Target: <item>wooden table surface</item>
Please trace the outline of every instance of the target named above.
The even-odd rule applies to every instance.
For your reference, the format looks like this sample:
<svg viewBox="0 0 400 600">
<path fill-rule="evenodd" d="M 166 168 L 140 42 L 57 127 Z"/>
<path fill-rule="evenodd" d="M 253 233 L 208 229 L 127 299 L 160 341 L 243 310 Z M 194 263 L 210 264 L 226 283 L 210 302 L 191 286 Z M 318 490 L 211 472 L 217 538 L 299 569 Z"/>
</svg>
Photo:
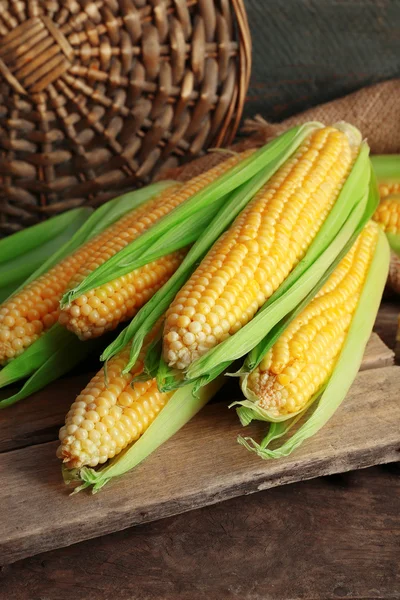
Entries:
<svg viewBox="0 0 400 600">
<path fill-rule="evenodd" d="M 2 568 L 0 580 L 0 599 L 5 600 L 207 600 L 328 599 L 342 598 L 361 599 L 398 599 L 400 595 L 400 518 L 399 514 L 400 468 L 394 464 L 309 481 L 273 489 L 233 500 L 30 558 Z"/>
</svg>

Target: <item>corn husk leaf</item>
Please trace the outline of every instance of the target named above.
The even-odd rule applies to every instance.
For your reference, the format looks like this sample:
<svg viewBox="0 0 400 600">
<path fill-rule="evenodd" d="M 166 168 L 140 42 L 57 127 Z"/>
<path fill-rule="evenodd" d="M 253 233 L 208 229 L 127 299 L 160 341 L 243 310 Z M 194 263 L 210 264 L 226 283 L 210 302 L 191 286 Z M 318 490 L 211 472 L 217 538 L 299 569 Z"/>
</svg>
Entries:
<svg viewBox="0 0 400 600">
<path fill-rule="evenodd" d="M 372 155 L 371 158 L 372 165 L 379 183 L 400 183 L 400 154 L 395 154 L 393 155 Z"/>
<path fill-rule="evenodd" d="M 201 389 L 197 397 L 192 395 L 192 386 L 188 385 L 175 392 L 150 426 L 140 438 L 106 465 L 98 470 L 86 467 L 72 473 L 64 470 L 64 480 L 68 483 L 77 479 L 84 483 L 75 489 L 74 493 L 92 485 L 92 492 L 95 493 L 113 478 L 121 476 L 135 467 L 169 439 L 191 419 L 217 392 L 223 384 L 223 378 L 219 378 Z"/>
<path fill-rule="evenodd" d="M 34 250 L 39 246 L 46 243 L 63 234 L 63 232 L 77 221 L 84 220 L 94 211 L 89 207 L 82 207 L 67 211 L 59 215 L 54 216 L 42 222 L 19 231 L 0 240 L 0 264 L 7 263 Z"/>
<path fill-rule="evenodd" d="M 212 221 L 226 201 L 228 194 L 258 173 L 272 158 L 275 152 L 277 156 L 284 150 L 287 144 L 322 125 L 317 123 L 310 123 L 295 127 L 276 139 L 236 165 L 160 219 L 150 228 L 90 274 L 75 288 L 66 293 L 62 299 L 61 306 L 66 307 L 76 298 L 90 290 L 126 274 L 165 255 L 184 247 L 196 241 L 207 225 Z"/>
<path fill-rule="evenodd" d="M 61 344 L 53 345 L 55 337 L 45 336 L 42 339 L 46 338 L 45 343 L 45 351 L 43 357 L 36 357 L 36 363 L 38 366 L 34 370 L 26 369 L 26 371 L 33 373 L 17 392 L 11 392 L 11 396 L 7 391 L 0 392 L 0 409 L 6 408 L 27 397 L 49 384 L 68 372 L 84 360 L 95 350 L 101 347 L 98 339 L 83 343 L 78 341 L 75 335 L 65 331 L 66 334 Z M 19 375 L 12 380 L 14 381 L 21 379 Z M 3 373 L 0 372 L 0 379 Z M 13 365 L 12 361 L 9 366 Z M 51 347 L 52 352 L 49 351 Z"/>
<path fill-rule="evenodd" d="M 366 346 L 372 330 L 385 285 L 389 266 L 390 254 L 389 246 L 383 232 L 379 231 L 379 237 L 377 247 L 368 272 L 358 305 L 354 314 L 347 337 L 332 374 L 325 386 L 308 404 L 308 406 L 291 420 L 284 422 L 275 422 L 264 440 L 259 444 L 249 437 L 239 436 L 238 441 L 263 459 L 286 457 L 302 443 L 322 428 L 331 417 L 343 401 L 358 372 Z M 294 434 L 278 448 L 272 449 L 268 448 L 270 443 L 286 434 L 290 429 L 300 418 L 317 397 L 321 397 L 315 409 Z M 254 418 L 261 420 L 272 420 L 265 410 L 260 409 L 255 411 L 250 400 L 246 400 L 242 407 L 249 410 L 241 411 L 241 422 L 247 424 Z"/>
<path fill-rule="evenodd" d="M 127 213 L 163 190 L 174 182 L 164 182 L 151 185 L 134 192 L 129 193 L 112 200 L 98 208 L 86 221 L 70 240 L 32 274 L 24 283 L 22 287 L 46 272 L 57 263 L 112 224 Z M 76 337 L 57 323 L 37 340 L 19 356 L 8 363 L 0 372 L 0 388 L 30 376 L 43 366 L 53 364 L 48 362 L 59 348 L 66 347 L 78 358 L 76 363 L 73 356 L 65 360 L 66 372 L 81 360 L 81 356 L 86 356 L 91 346 L 84 349 L 85 343 L 79 341 Z M 41 372 L 40 378 L 35 380 L 35 386 L 40 379 L 42 388 L 53 379 L 50 369 L 44 368 Z M 15 401 L 22 398 L 19 395 Z"/>
<path fill-rule="evenodd" d="M 234 335 L 228 338 L 191 364 L 186 372 L 185 379 L 190 380 L 205 376 L 223 363 L 232 362 L 250 352 L 280 320 L 293 310 L 314 287 L 322 277 L 329 266 L 351 238 L 364 214 L 368 198 L 368 189 L 371 172 L 368 156 L 368 147 L 364 142 L 351 172 L 335 204 L 308 250 L 305 256 L 298 264 L 286 280 L 263 306 L 252 320 Z M 168 387 L 173 386 L 173 373 L 164 381 Z"/>
<path fill-rule="evenodd" d="M 34 272 L 67 242 L 83 224 L 94 210 L 86 206 L 71 210 L 51 218 L 44 222 L 33 226 L 0 240 L 0 304 L 7 298 Z"/>
<path fill-rule="evenodd" d="M 277 145 L 269 144 L 270 152 L 265 152 L 264 157 L 267 162 L 266 166 L 253 177 L 236 189 L 226 200 L 217 214 L 191 249 L 177 270 L 161 289 L 149 300 L 111 345 L 107 347 L 101 358 L 103 360 L 108 360 L 132 341 L 130 359 L 123 372 L 128 372 L 136 361 L 146 336 L 160 317 L 165 312 L 179 290 L 185 283 L 212 245 L 229 226 L 239 213 L 260 189 L 296 149 L 309 133 L 308 127 L 300 130 L 294 139 L 290 138 L 285 147 L 278 153 L 276 151 Z M 193 222 L 197 227 L 197 219 Z"/>
</svg>

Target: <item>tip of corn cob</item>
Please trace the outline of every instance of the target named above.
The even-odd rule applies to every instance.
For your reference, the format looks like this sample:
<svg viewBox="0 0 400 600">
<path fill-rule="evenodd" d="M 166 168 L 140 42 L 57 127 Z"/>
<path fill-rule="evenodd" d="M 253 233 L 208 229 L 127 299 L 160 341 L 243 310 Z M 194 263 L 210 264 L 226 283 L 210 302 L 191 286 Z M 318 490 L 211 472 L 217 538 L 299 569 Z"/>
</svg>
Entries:
<svg viewBox="0 0 400 600">
<path fill-rule="evenodd" d="M 339 121 L 332 125 L 335 128 L 343 132 L 347 136 L 350 146 L 354 148 L 359 148 L 362 142 L 362 135 L 358 128 L 344 121 Z"/>
<path fill-rule="evenodd" d="M 155 380 L 132 382 L 143 370 L 143 362 L 146 345 L 132 370 L 126 374 L 121 374 L 131 353 L 128 346 L 109 362 L 107 369 L 107 381 L 103 369 L 91 380 L 72 405 L 66 417 L 65 425 L 60 430 L 59 438 L 61 442 L 56 454 L 68 469 L 78 469 L 84 466 L 94 467 L 105 462 L 119 453 L 128 445 L 140 437 L 169 399 L 170 394 L 158 392 Z M 151 340 L 150 336 L 147 343 Z"/>
</svg>

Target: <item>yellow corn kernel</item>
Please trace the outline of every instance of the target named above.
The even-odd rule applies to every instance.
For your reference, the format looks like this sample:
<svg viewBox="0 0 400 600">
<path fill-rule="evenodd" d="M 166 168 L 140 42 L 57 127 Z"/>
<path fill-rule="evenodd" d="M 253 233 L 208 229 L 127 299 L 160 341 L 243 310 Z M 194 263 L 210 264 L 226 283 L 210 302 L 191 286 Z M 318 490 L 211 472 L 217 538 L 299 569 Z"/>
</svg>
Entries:
<svg viewBox="0 0 400 600">
<path fill-rule="evenodd" d="M 400 183 L 396 183 L 392 182 L 394 183 L 383 183 L 379 184 L 379 193 L 381 200 L 384 200 L 387 196 L 395 194 L 400 194 Z"/>
<path fill-rule="evenodd" d="M 300 315 L 293 320 L 271 349 L 267 353 L 260 364 L 250 375 L 247 382 L 249 390 L 257 396 L 260 406 L 276 417 L 292 414 L 302 410 L 330 376 L 343 345 L 355 310 L 358 304 L 370 263 L 373 257 L 378 237 L 378 227 L 371 221 L 364 229 L 349 252 L 343 259 L 320 291 Z"/>
<path fill-rule="evenodd" d="M 382 228 L 387 233 L 394 233 L 396 234 L 400 233 L 400 183 L 399 186 L 399 195 L 390 195 L 383 199 L 381 201 L 373 217 L 373 218 Z"/>
<path fill-rule="evenodd" d="M 144 303 L 160 288 L 175 271 L 183 259 L 186 251 L 178 251 L 88 292 L 74 300 L 69 307 L 61 311 L 59 322 L 84 340 L 101 335 L 105 332 L 113 329 L 121 322 L 131 318 Z M 175 188 L 163 199 L 147 207 L 146 211 L 127 226 L 121 235 L 108 239 L 88 263 L 81 267 L 69 284 L 70 289 L 76 286 L 90 273 L 153 225 L 158 220 L 231 168 L 238 162 L 251 154 L 253 149 L 231 157 L 208 171 Z"/>
<path fill-rule="evenodd" d="M 65 425 L 60 430 L 59 438 L 61 443 L 57 451 L 57 456 L 62 459 L 67 468 L 80 468 L 85 465 L 93 467 L 104 463 L 118 454 L 127 446 L 139 438 L 150 425 L 173 393 L 159 393 L 155 380 L 131 383 L 134 377 L 143 371 L 143 360 L 146 349 L 144 348 L 132 371 L 125 375 L 121 375 L 129 357 L 130 347 L 126 348 L 108 362 L 108 386 L 105 380 L 104 371 L 100 370 L 76 399 L 66 417 Z"/>
<path fill-rule="evenodd" d="M 333 127 L 325 127 L 312 134 L 259 192 L 236 219 L 232 226 L 215 244 L 169 308 L 165 325 L 163 345 L 164 358 L 169 365 L 184 370 L 197 358 L 244 326 L 280 285 L 303 256 L 335 202 L 352 166 L 358 148 L 353 148 L 346 134 Z M 182 348 L 176 349 L 171 347 L 172 340 L 181 342 Z M 190 323 L 180 321 L 181 315 L 188 315 Z M 190 307 L 192 314 L 185 312 Z"/>
</svg>

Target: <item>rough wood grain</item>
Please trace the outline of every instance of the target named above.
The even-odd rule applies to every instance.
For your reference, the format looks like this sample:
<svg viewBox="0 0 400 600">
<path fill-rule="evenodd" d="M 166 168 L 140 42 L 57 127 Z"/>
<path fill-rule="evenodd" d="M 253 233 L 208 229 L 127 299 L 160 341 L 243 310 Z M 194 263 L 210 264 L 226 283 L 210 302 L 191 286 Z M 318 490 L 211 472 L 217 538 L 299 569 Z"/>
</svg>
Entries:
<svg viewBox="0 0 400 600">
<path fill-rule="evenodd" d="M 55 382 L 26 400 L 0 412 L 0 453 L 11 450 L 54 440 L 58 438 L 58 431 L 74 398 L 83 388 L 89 379 L 91 375 L 80 375 Z M 372 334 L 363 359 L 362 370 L 388 366 L 394 363 L 394 354 L 379 338 L 376 334 Z M 231 393 L 236 393 L 236 384 L 231 382 L 230 386 L 219 394 L 215 401 L 226 401 L 227 396 Z"/>
<path fill-rule="evenodd" d="M 236 443 L 236 437 L 241 431 L 236 415 L 221 404 L 208 406 L 170 441 L 132 472 L 112 483 L 95 496 L 83 493 L 70 498 L 61 480 L 59 463 L 55 456 L 56 443 L 49 443 L 4 453 L 0 457 L 0 472 L 4 474 L 0 500 L 3 514 L 7 514 L 0 542 L 0 554 L 2 562 L 10 562 L 19 558 L 93 537 L 237 496 L 300 480 L 398 460 L 400 447 L 400 406 L 398 400 L 400 381 L 400 367 L 388 367 L 359 373 L 346 401 L 322 431 L 304 444 L 292 456 L 276 461 L 263 462 Z M 265 429 L 264 424 L 256 423 L 247 429 L 248 434 L 259 439 Z"/>
<path fill-rule="evenodd" d="M 400 513 L 397 506 L 400 493 L 400 466 L 388 465 L 308 481 L 272 489 L 250 496 L 237 498 L 221 503 L 29 558 L 3 568 L 0 574 L 1 598 L 12 600 L 147 600 L 333 600 L 345 597 L 350 600 L 371 599 L 398 600 L 400 585 Z"/>
</svg>

